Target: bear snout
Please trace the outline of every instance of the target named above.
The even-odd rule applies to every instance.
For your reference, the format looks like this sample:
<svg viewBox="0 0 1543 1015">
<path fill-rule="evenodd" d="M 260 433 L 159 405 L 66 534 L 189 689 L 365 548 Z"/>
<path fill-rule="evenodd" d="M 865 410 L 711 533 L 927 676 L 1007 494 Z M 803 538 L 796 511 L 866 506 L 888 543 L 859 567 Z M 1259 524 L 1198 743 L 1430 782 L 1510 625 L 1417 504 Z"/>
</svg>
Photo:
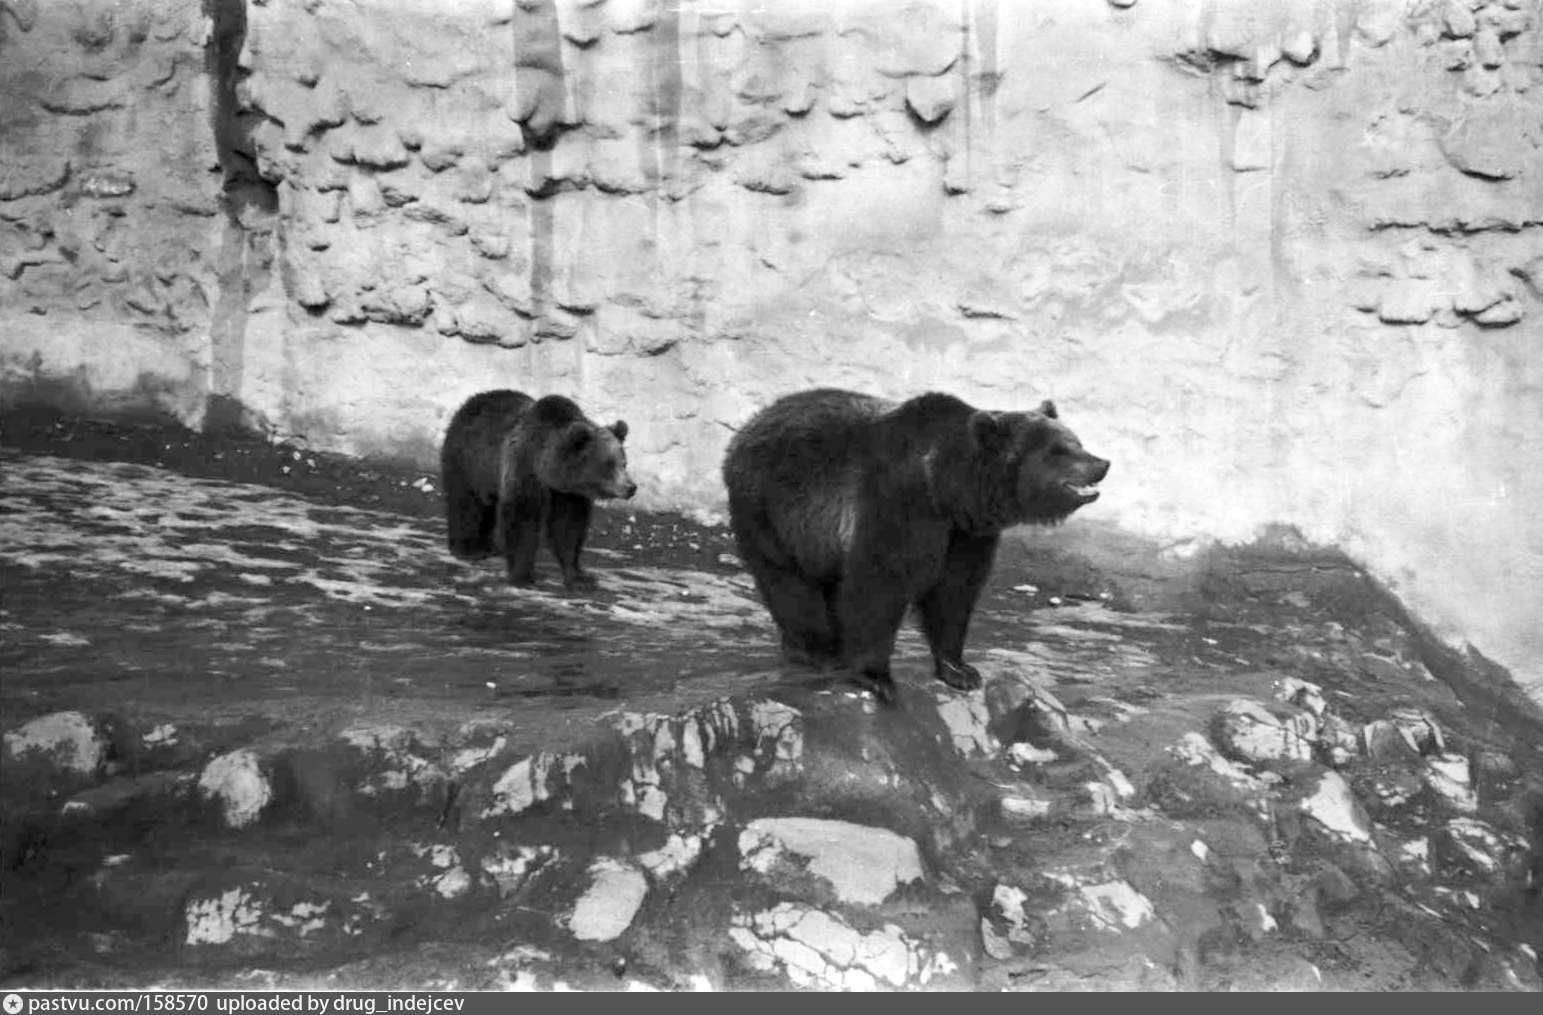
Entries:
<svg viewBox="0 0 1543 1015">
<path fill-rule="evenodd" d="M 1100 492 L 1097 487 L 1109 472 L 1111 462 L 1086 452 L 1081 452 L 1075 466 L 1069 469 L 1061 484 L 1061 488 L 1076 508 L 1094 502 L 1099 498 Z"/>
<path fill-rule="evenodd" d="M 637 490 L 637 484 L 629 479 L 620 485 L 618 496 L 623 499 L 631 499 L 635 494 Z"/>
</svg>

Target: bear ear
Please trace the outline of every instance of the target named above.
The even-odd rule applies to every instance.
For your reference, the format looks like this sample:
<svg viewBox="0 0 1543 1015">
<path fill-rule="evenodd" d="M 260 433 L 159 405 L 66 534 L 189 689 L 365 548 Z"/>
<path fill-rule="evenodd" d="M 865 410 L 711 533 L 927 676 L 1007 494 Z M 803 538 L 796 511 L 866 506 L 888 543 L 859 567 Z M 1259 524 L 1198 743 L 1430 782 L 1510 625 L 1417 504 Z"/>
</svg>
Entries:
<svg viewBox="0 0 1543 1015">
<path fill-rule="evenodd" d="M 1048 418 L 1053 419 L 1057 419 L 1058 415 L 1056 407 L 1053 401 L 1047 399 L 1043 401 L 1038 410 L 1042 414 Z"/>
<path fill-rule="evenodd" d="M 993 413 L 979 409 L 969 419 L 969 430 L 973 443 L 978 447 L 988 449 L 995 448 L 1008 433 L 1008 427 Z"/>
<path fill-rule="evenodd" d="M 609 427 L 619 442 L 625 442 L 629 429 L 628 424 L 623 420 L 618 420 Z"/>
<path fill-rule="evenodd" d="M 571 454 L 582 452 L 590 443 L 594 437 L 592 425 L 581 422 L 576 422 L 569 425 L 565 430 L 562 437 L 562 445 L 565 452 Z"/>
</svg>

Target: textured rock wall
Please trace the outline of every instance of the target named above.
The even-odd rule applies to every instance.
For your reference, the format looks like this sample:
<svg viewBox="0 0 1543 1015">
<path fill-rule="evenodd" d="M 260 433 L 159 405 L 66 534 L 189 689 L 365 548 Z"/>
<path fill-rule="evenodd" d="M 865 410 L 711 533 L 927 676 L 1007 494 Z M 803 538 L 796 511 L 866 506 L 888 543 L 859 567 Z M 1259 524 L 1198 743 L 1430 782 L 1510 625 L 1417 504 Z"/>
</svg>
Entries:
<svg viewBox="0 0 1543 1015">
<path fill-rule="evenodd" d="M 998 408 L 1054 397 L 1090 445 L 1117 462 L 1097 514 L 1187 548 L 1197 538 L 1245 539 L 1272 521 L 1349 548 L 1449 637 L 1471 640 L 1543 697 L 1543 355 L 1543 31 L 1538 0 L 1300 0 L 795 2 L 611 0 L 281 0 L 169 4 L 1 2 L 0 362 L 8 395 L 161 405 L 191 421 L 237 419 L 328 448 L 431 462 L 447 415 L 472 391 L 501 385 L 574 394 L 598 416 L 628 418 L 642 504 L 712 511 L 723 501 L 716 465 L 732 427 L 777 393 L 833 383 L 899 396 L 939 387 Z"/>
<path fill-rule="evenodd" d="M 212 310 L 217 300 L 221 218 L 221 179 L 212 124 L 212 87 L 205 56 L 214 26 L 195 0 L 60 4 L 26 0 L 0 0 L 0 344 L 6 388 L 31 383 L 60 399 L 96 406 L 154 406 L 195 418 L 204 407 Z"/>
</svg>

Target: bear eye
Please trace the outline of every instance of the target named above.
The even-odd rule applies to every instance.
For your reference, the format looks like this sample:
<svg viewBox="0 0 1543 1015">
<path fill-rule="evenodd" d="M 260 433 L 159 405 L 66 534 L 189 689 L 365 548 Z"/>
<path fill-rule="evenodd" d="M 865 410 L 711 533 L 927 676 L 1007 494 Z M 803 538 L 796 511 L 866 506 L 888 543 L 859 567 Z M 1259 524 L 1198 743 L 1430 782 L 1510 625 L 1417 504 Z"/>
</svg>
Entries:
<svg viewBox="0 0 1543 1015">
<path fill-rule="evenodd" d="M 1070 451 L 1069 447 L 1065 444 L 1060 442 L 1056 442 L 1051 446 L 1050 453 L 1052 456 L 1061 457 L 1068 455 Z"/>
</svg>

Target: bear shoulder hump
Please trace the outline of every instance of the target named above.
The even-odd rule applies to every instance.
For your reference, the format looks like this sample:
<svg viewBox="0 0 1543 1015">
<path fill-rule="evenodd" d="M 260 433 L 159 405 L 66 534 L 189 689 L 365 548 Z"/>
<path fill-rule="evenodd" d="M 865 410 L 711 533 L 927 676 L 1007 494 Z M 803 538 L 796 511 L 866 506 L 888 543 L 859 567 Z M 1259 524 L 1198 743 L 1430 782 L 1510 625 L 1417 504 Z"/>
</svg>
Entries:
<svg viewBox="0 0 1543 1015">
<path fill-rule="evenodd" d="M 584 414 L 577 404 L 565 396 L 559 395 L 547 395 L 536 401 L 530 408 L 531 418 L 538 423 L 559 427 L 586 420 Z"/>
</svg>

